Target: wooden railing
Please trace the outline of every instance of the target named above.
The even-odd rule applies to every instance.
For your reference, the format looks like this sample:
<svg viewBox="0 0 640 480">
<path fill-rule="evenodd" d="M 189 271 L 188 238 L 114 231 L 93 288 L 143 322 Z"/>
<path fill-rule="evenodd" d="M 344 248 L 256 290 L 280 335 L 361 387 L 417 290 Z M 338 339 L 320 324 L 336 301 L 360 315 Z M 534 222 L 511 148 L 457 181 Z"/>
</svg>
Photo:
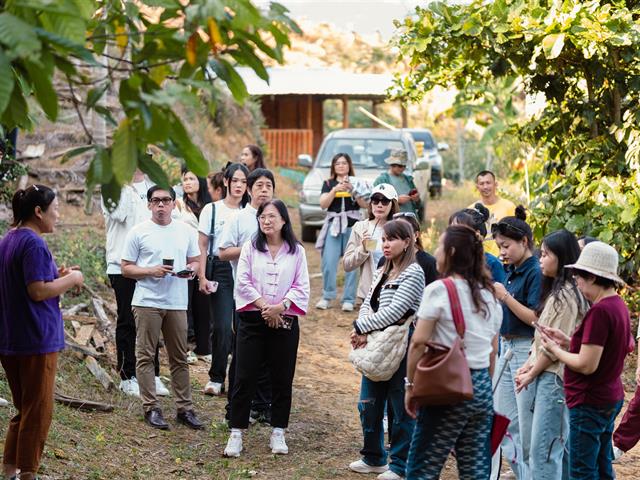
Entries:
<svg viewBox="0 0 640 480">
<path fill-rule="evenodd" d="M 293 167 L 297 165 L 297 158 L 299 154 L 307 153 L 313 155 L 313 131 L 310 129 L 262 129 L 261 133 L 268 147 L 268 153 L 269 163 L 276 166 L 285 167 Z"/>
</svg>

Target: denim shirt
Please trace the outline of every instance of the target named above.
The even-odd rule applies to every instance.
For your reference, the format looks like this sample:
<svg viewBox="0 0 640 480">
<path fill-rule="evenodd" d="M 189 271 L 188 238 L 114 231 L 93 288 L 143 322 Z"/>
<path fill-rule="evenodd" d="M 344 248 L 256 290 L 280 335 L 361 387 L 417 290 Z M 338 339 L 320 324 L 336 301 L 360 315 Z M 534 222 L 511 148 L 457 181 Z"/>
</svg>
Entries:
<svg viewBox="0 0 640 480">
<path fill-rule="evenodd" d="M 531 309 L 535 309 L 538 305 L 540 297 L 541 287 L 541 272 L 539 264 L 539 260 L 536 256 L 532 256 L 519 266 L 515 267 L 511 265 L 507 266 L 506 278 L 503 283 L 510 294 L 521 304 Z M 533 338 L 535 329 L 522 321 L 503 303 L 503 319 L 500 331 L 501 335 L 506 335 Z"/>
</svg>

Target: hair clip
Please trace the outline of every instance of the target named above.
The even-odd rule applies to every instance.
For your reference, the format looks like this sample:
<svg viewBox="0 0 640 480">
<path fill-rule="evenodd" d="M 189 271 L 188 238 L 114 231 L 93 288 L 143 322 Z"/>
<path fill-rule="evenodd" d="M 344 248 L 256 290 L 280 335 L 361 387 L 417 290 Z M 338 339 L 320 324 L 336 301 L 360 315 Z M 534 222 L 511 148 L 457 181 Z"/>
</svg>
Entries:
<svg viewBox="0 0 640 480">
<path fill-rule="evenodd" d="M 35 191 L 39 191 L 39 189 L 36 184 L 32 184 L 31 186 L 31 188 L 32 186 Z"/>
</svg>

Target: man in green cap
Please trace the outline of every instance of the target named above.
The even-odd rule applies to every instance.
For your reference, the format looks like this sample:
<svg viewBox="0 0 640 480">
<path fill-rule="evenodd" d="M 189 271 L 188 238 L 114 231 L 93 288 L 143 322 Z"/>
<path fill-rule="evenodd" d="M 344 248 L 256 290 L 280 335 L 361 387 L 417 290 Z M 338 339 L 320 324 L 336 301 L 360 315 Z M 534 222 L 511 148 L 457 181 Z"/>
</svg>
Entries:
<svg viewBox="0 0 640 480">
<path fill-rule="evenodd" d="M 404 173 L 408 162 L 408 158 L 406 150 L 400 149 L 392 150 L 389 157 L 385 159 L 385 163 L 390 166 L 388 171 L 378 176 L 374 182 L 374 186 L 384 183 L 391 184 L 396 190 L 398 194 L 398 201 L 401 212 L 413 212 L 420 220 L 422 211 L 422 205 L 419 194 L 413 180 L 413 177 Z"/>
</svg>

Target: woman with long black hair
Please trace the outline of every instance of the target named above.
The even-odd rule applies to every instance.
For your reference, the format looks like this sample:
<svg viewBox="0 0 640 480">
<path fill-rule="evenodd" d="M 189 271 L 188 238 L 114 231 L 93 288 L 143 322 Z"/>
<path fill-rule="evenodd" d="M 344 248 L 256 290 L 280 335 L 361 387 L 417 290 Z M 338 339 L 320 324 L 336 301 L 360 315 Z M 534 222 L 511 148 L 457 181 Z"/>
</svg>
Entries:
<svg viewBox="0 0 640 480">
<path fill-rule="evenodd" d="M 256 145 L 250 144 L 243 147 L 240 156 L 240 162 L 248 168 L 249 172 L 251 172 L 259 168 L 267 169 L 264 159 L 264 155 L 261 148 Z"/>
<path fill-rule="evenodd" d="M 252 241 L 246 242 L 242 248 L 237 269 L 235 292 L 236 305 L 239 317 L 236 345 L 236 369 L 231 401 L 230 424 L 232 430 L 223 455 L 230 457 L 238 457 L 243 449 L 241 432 L 249 426 L 251 402 L 256 391 L 258 378 L 265 363 L 270 374 L 272 391 L 271 418 L 272 432 L 269 445 L 273 454 L 288 454 L 284 433 L 288 425 L 292 400 L 292 389 L 299 339 L 298 317 L 307 313 L 310 291 L 309 278 L 305 250 L 295 237 L 286 206 L 281 200 L 272 200 L 261 205 L 257 212 L 259 228 Z"/>
<path fill-rule="evenodd" d="M 534 396 L 533 415 L 530 444 L 530 468 L 537 478 L 552 480 L 563 478 L 563 466 L 568 466 L 568 455 L 564 454 L 569 432 L 569 421 L 563 388 L 564 365 L 553 355 L 542 347 L 540 332 L 537 330 L 528 360 L 518 371 L 515 379 L 517 392 L 527 389 L 532 391 Z M 542 241 L 540 263 L 542 275 L 542 286 L 537 325 L 559 329 L 567 335 L 571 335 L 584 316 L 589 306 L 584 297 L 577 288 L 572 272 L 564 266 L 576 263 L 580 254 L 580 248 L 575 235 L 564 229 L 548 234 Z"/>
<path fill-rule="evenodd" d="M 199 245 L 201 253 L 200 270 L 198 275 L 200 292 L 208 297 L 211 313 L 207 327 L 207 334 L 202 341 L 206 341 L 207 349 L 212 355 L 208 381 L 204 389 L 204 394 L 218 396 L 224 394 L 228 359 L 231 349 L 232 329 L 234 310 L 233 293 L 234 285 L 233 272 L 230 262 L 221 260 L 218 257 L 223 231 L 227 223 L 248 203 L 247 180 L 249 173 L 246 167 L 238 162 L 229 166 L 223 171 L 225 191 L 223 199 L 205 206 L 200 217 L 199 229 Z M 214 255 L 213 272 L 208 272 L 211 278 L 207 278 L 206 266 L 208 254 Z"/>
</svg>

